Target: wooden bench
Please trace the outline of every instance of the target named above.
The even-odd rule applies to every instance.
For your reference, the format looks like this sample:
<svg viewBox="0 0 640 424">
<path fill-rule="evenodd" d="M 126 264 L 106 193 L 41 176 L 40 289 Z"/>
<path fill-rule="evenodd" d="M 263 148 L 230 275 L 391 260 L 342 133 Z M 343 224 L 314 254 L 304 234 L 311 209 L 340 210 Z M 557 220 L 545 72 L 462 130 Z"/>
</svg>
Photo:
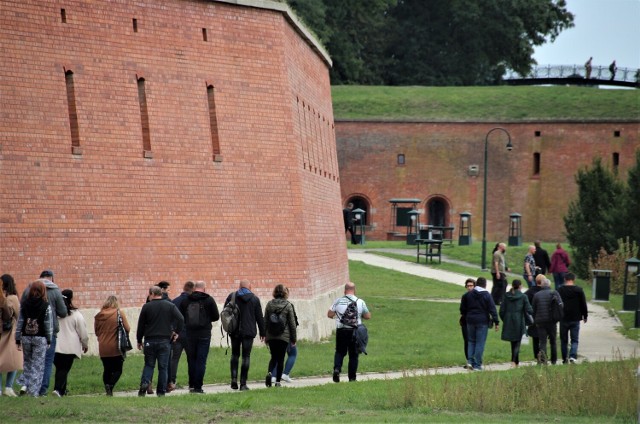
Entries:
<svg viewBox="0 0 640 424">
<path fill-rule="evenodd" d="M 415 242 L 417 249 L 417 263 L 420 263 L 420 256 L 424 256 L 426 264 L 429 260 L 433 263 L 433 259 L 437 257 L 439 262 L 437 263 L 441 263 L 441 249 L 443 241 L 435 239 L 425 239 L 417 238 Z M 421 246 L 424 246 L 424 251 L 421 250 Z"/>
</svg>

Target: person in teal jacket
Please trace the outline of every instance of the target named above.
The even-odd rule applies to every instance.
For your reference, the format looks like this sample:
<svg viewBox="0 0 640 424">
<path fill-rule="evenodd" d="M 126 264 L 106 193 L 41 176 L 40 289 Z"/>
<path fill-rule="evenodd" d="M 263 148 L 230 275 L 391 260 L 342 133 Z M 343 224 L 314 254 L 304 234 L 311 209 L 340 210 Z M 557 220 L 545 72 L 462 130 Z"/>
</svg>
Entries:
<svg viewBox="0 0 640 424">
<path fill-rule="evenodd" d="M 525 334 L 526 328 L 525 314 L 532 316 L 533 310 L 526 295 L 521 292 L 521 280 L 515 279 L 512 283 L 512 288 L 506 294 L 499 313 L 500 317 L 503 322 L 501 339 L 511 343 L 511 359 L 512 367 L 517 367 L 519 364 L 519 353 L 522 336 Z"/>
</svg>

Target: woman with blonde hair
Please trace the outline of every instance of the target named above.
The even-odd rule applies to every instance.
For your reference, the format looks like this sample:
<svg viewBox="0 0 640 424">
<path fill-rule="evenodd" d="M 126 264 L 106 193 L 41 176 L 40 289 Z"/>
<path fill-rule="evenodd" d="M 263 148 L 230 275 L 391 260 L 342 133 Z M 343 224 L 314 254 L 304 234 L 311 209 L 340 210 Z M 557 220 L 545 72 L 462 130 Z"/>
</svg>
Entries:
<svg viewBox="0 0 640 424">
<path fill-rule="evenodd" d="M 0 291 L 0 304 L 3 326 L 0 330 L 0 389 L 2 389 L 2 376 L 4 372 L 7 375 L 3 392 L 3 396 L 16 397 L 13 386 L 17 371 L 23 369 L 23 358 L 22 353 L 18 350 L 15 340 L 16 327 L 20 311 L 20 305 L 14 280 L 10 274 L 5 274 L 0 277 L 2 281 L 2 288 Z"/>
<path fill-rule="evenodd" d="M 18 348 L 22 350 L 24 369 L 22 379 L 26 393 L 34 397 L 38 397 L 44 374 L 46 352 L 52 343 L 54 329 L 51 309 L 47 297 L 47 291 L 44 280 L 39 279 L 31 284 L 27 297 L 21 306 L 15 337 Z"/>
<path fill-rule="evenodd" d="M 103 305 L 101 311 L 94 317 L 94 328 L 98 341 L 99 355 L 103 363 L 103 382 L 107 396 L 112 396 L 114 387 L 118 381 L 122 373 L 123 363 L 125 358 L 119 350 L 117 338 L 118 317 L 121 317 L 125 329 L 128 333 L 130 330 L 126 315 L 119 310 L 119 305 L 116 296 L 110 295 Z"/>
</svg>

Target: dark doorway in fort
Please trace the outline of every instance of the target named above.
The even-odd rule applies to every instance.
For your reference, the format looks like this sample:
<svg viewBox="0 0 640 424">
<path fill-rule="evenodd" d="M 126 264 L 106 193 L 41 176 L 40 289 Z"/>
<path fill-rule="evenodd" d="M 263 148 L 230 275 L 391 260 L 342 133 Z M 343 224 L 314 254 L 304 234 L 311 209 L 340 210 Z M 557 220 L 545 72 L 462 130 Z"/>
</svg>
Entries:
<svg viewBox="0 0 640 424">
<path fill-rule="evenodd" d="M 428 225 L 439 226 L 447 226 L 449 223 L 448 217 L 448 213 L 449 207 L 447 202 L 443 199 L 438 197 L 434 197 L 427 202 L 428 220 Z"/>
<path fill-rule="evenodd" d="M 351 203 L 354 205 L 353 209 L 361 209 L 365 211 L 364 220 L 364 225 L 368 225 L 370 221 L 370 206 L 368 201 L 362 197 L 354 196 L 347 200 L 346 204 Z"/>
</svg>

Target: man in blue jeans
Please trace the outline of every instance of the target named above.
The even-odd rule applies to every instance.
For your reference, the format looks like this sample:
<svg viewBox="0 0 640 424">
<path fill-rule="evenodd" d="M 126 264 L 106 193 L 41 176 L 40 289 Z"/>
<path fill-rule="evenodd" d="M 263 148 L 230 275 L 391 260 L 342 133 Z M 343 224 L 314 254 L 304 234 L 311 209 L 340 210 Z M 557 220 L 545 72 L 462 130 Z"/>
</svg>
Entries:
<svg viewBox="0 0 640 424">
<path fill-rule="evenodd" d="M 583 290 L 580 286 L 575 286 L 575 274 L 566 272 L 564 284 L 557 290 L 564 304 L 564 314 L 560 324 L 560 333 L 562 360 L 564 364 L 568 363 L 575 363 L 577 359 L 577 354 L 579 341 L 580 323 L 581 319 L 586 324 L 588 316 L 586 298 Z M 569 336 L 571 341 L 571 346 L 568 353 Z"/>
<path fill-rule="evenodd" d="M 469 291 L 462 296 L 460 307 L 460 314 L 465 317 L 467 326 L 468 342 L 468 360 L 467 369 L 478 371 L 482 371 L 483 359 L 483 355 L 489 326 L 492 321 L 495 325 L 495 330 L 497 333 L 499 326 L 499 320 L 494 301 L 491 295 L 486 289 L 486 279 L 480 276 L 476 281 L 476 285 L 473 290 Z"/>
<path fill-rule="evenodd" d="M 199 281 L 195 283 L 193 291 L 182 303 L 180 307 L 180 311 L 185 318 L 185 324 L 187 331 L 187 342 L 188 368 L 190 387 L 190 393 L 204 393 L 202 388 L 210 346 L 211 338 L 212 322 L 219 320 L 219 312 L 215 300 L 205 292 L 205 281 Z"/>
<path fill-rule="evenodd" d="M 171 341 L 176 338 L 178 333 L 182 330 L 184 323 L 184 318 L 176 306 L 171 302 L 163 301 L 162 289 L 156 285 L 149 289 L 150 301 L 143 306 L 139 317 L 137 331 L 137 343 L 138 349 L 142 350 L 144 337 L 144 349 L 145 363 L 142 374 L 140 388 L 138 395 L 144 397 L 150 384 L 157 361 L 158 367 L 157 396 L 164 396 L 166 392 L 171 345 Z"/>
</svg>

